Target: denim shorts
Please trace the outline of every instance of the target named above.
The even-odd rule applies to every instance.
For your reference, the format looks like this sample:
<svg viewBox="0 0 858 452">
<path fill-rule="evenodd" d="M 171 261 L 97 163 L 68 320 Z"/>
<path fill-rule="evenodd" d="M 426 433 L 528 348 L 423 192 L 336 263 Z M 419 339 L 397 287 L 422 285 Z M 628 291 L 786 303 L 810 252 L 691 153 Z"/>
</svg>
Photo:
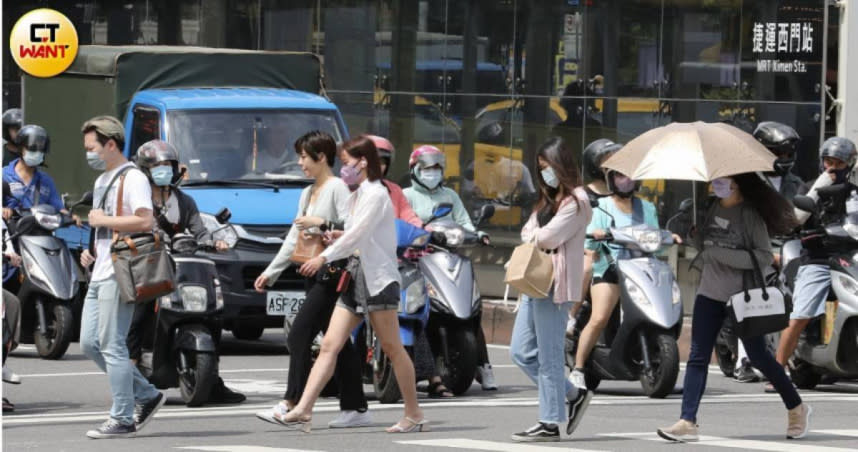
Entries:
<svg viewBox="0 0 858 452">
<path fill-rule="evenodd" d="M 825 265 L 808 264 L 800 267 L 797 272 L 794 292 L 793 297 L 793 310 L 789 317 L 792 319 L 812 319 L 825 313 L 825 304 L 831 285 L 831 276 L 829 267 Z"/>
<path fill-rule="evenodd" d="M 351 273 L 351 282 L 346 290 L 341 295 L 336 305 L 344 308 L 357 315 L 388 310 L 398 310 L 400 305 L 400 292 L 399 283 L 392 282 L 382 289 L 382 291 L 375 295 L 370 295 L 359 260 L 353 258 L 346 269 Z"/>
</svg>

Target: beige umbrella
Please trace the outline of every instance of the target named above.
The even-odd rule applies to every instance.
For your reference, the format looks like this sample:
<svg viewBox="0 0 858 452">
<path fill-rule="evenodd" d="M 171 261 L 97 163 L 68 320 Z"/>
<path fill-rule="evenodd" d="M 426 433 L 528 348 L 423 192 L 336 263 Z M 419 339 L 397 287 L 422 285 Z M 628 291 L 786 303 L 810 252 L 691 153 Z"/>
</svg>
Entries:
<svg viewBox="0 0 858 452">
<path fill-rule="evenodd" d="M 776 157 L 751 135 L 733 126 L 723 123 L 707 123 L 698 121 L 691 123 L 674 123 L 648 131 L 629 142 L 602 165 L 604 168 L 616 170 L 636 180 L 661 179 L 708 181 L 718 178 L 742 173 L 773 171 L 773 164 Z"/>
</svg>

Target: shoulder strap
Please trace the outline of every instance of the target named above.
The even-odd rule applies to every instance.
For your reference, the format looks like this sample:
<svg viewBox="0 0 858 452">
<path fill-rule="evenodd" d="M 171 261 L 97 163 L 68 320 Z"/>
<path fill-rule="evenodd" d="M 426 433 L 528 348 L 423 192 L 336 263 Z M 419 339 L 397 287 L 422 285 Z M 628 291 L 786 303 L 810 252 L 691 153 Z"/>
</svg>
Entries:
<svg viewBox="0 0 858 452">
<path fill-rule="evenodd" d="M 33 205 L 34 206 L 39 205 L 40 197 L 41 181 L 41 177 L 40 172 L 36 169 L 35 175 L 38 179 L 36 183 Z"/>
<path fill-rule="evenodd" d="M 643 201 L 636 197 L 632 197 L 632 208 L 633 206 L 632 219 L 633 223 L 637 224 L 641 224 L 645 222 L 645 215 L 643 207 Z"/>
<path fill-rule="evenodd" d="M 106 200 L 113 185 L 118 178 L 134 166 L 129 165 L 118 171 L 110 180 L 103 194 L 98 206 L 99 209 L 104 209 Z M 90 253 L 94 258 L 96 255 L 95 241 L 96 239 L 96 232 L 97 228 L 90 228 L 89 241 L 89 249 Z"/>
<path fill-rule="evenodd" d="M 117 194 L 117 199 L 115 209 L 115 216 L 122 216 L 123 198 L 123 194 L 125 177 L 124 170 L 119 179 L 119 184 Z M 119 238 L 119 232 L 115 230 L 113 232 L 113 243 L 117 242 Z"/>
</svg>

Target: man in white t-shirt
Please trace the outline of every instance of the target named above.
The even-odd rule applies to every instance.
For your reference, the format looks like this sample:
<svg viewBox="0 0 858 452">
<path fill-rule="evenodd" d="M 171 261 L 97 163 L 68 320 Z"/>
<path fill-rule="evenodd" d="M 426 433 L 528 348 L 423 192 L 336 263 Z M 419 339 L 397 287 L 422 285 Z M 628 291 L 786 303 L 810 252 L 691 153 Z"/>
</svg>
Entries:
<svg viewBox="0 0 858 452">
<path fill-rule="evenodd" d="M 87 432 L 87 436 L 94 439 L 124 437 L 132 436 L 150 421 L 167 399 L 133 365 L 129 358 L 126 339 L 136 305 L 120 301 L 110 253 L 110 246 L 113 232 L 128 233 L 151 231 L 156 226 L 152 213 L 151 190 L 147 177 L 123 156 L 125 134 L 123 125 L 115 117 L 99 116 L 88 120 L 82 127 L 87 161 L 94 170 L 104 171 L 94 184 L 93 208 L 89 214 L 89 224 L 95 231 L 93 242 L 81 255 L 81 264 L 86 268 L 94 264 L 82 314 L 80 339 L 81 351 L 107 373 L 113 401 L 109 419 L 98 428 Z M 123 176 L 124 180 L 122 194 L 122 212 L 116 212 L 119 184 Z"/>
</svg>

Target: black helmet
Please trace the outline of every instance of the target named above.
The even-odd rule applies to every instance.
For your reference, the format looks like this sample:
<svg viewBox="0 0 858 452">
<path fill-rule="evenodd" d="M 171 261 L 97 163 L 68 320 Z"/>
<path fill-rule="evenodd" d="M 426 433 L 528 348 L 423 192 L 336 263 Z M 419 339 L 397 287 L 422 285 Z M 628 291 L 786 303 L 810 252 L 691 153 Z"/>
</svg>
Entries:
<svg viewBox="0 0 858 452">
<path fill-rule="evenodd" d="M 782 123 L 771 121 L 764 121 L 759 124 L 754 131 L 753 136 L 773 153 L 777 156 L 774 166 L 774 172 L 776 175 L 783 176 L 789 173 L 796 160 L 797 144 L 800 138 L 796 131 L 791 127 Z"/>
<path fill-rule="evenodd" d="M 18 108 L 13 108 L 5 111 L 2 116 L 3 129 L 2 132 L 3 139 L 8 142 L 12 142 L 8 129 L 13 127 L 19 129 L 23 126 L 23 117 L 22 110 Z"/>
<path fill-rule="evenodd" d="M 36 125 L 29 124 L 24 126 L 20 129 L 16 138 L 15 143 L 18 148 L 23 150 L 24 146 L 28 151 L 35 152 L 42 152 L 46 154 L 49 153 L 50 145 L 50 140 L 47 132 L 43 127 Z"/>
<path fill-rule="evenodd" d="M 593 180 L 602 180 L 606 176 L 600 167 L 600 163 L 605 157 L 610 155 L 622 148 L 622 144 L 616 143 L 608 139 L 603 138 L 594 141 L 587 145 L 583 151 L 583 169 L 585 174 Z"/>
<path fill-rule="evenodd" d="M 820 160 L 826 157 L 835 158 L 844 162 L 851 168 L 854 166 L 858 157 L 858 151 L 856 151 L 856 146 L 850 139 L 843 137 L 833 137 L 826 140 L 822 145 L 820 149 Z"/>
</svg>

